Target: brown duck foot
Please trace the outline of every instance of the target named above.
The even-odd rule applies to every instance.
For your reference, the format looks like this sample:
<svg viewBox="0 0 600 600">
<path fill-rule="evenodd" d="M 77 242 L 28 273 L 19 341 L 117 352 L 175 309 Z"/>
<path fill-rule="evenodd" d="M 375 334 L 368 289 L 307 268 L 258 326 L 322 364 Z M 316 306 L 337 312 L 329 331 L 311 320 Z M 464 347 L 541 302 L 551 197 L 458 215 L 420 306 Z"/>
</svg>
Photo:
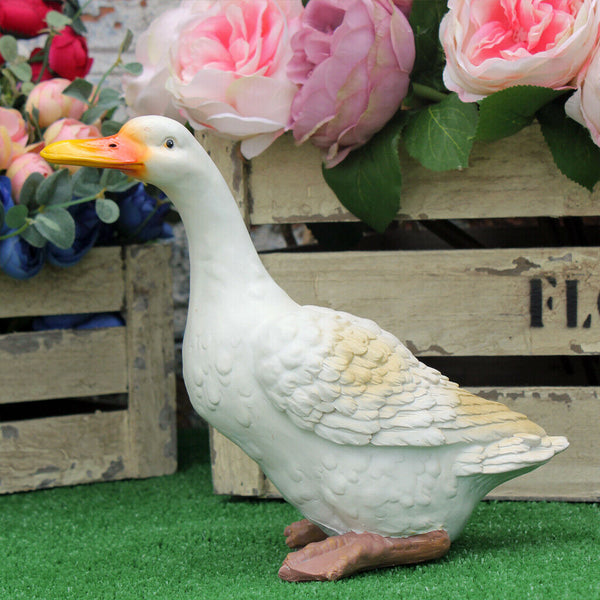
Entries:
<svg viewBox="0 0 600 600">
<path fill-rule="evenodd" d="M 304 519 L 293 523 L 286 527 L 284 531 L 287 546 L 292 549 L 301 548 L 312 542 L 318 542 L 327 538 L 327 535 L 322 530 L 307 519 Z"/>
<path fill-rule="evenodd" d="M 450 547 L 450 539 L 445 531 L 440 530 L 405 538 L 392 538 L 370 533 L 359 533 L 350 532 L 342 535 L 329 537 L 323 541 L 309 544 L 303 549 L 288 555 L 279 571 L 279 578 L 288 581 L 332 581 L 347 577 L 357 572 L 371 569 L 424 562 L 442 557 L 447 553 Z"/>
</svg>

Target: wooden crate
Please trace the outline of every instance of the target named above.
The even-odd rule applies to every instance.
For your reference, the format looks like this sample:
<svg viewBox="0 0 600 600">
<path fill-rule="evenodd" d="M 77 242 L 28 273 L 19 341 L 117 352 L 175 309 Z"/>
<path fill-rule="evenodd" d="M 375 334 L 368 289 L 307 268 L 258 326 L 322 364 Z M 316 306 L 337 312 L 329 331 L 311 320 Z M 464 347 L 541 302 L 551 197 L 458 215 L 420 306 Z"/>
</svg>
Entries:
<svg viewBox="0 0 600 600">
<path fill-rule="evenodd" d="M 123 327 L 88 330 L 60 330 L 0 335 L 0 414 L 20 414 L 16 420 L 0 420 L 0 493 L 29 490 L 81 483 L 168 474 L 176 469 L 175 402 L 170 247 L 161 245 L 95 248 L 77 265 L 67 269 L 45 267 L 39 275 L 29 281 L 18 281 L 0 275 L 0 318 L 8 318 L 59 314 L 122 311 L 127 324 Z M 122 401 L 112 407 L 116 398 Z"/>
<path fill-rule="evenodd" d="M 328 306 L 371 318 L 400 338 L 419 357 L 481 357 L 489 363 L 513 356 L 516 364 L 532 357 L 592 357 L 600 355 L 600 247 L 553 247 L 371 252 L 268 253 L 262 257 L 271 274 L 297 302 Z M 591 194 L 559 173 L 537 127 L 532 126 L 519 134 L 492 144 L 479 144 L 473 151 L 470 168 L 461 172 L 435 173 L 425 170 L 407 156 L 402 157 L 404 186 L 399 220 L 466 219 L 488 219 L 600 215 L 600 195 Z M 500 401 L 538 421 L 550 434 L 566 434 L 572 444 L 569 449 L 542 468 L 502 485 L 491 494 L 494 498 L 600 500 L 600 442 L 597 432 L 600 419 L 600 388 L 592 385 L 544 385 L 545 371 L 540 371 L 535 385 L 518 385 L 489 382 L 468 389 L 484 397 Z M 351 221 L 355 218 L 343 208 L 321 178 L 319 153 L 308 144 L 297 149 L 286 135 L 249 164 L 242 163 L 232 144 L 205 137 L 203 142 L 224 173 L 249 224 Z M 254 462 L 216 431 L 211 432 L 214 488 L 217 493 L 268 497 L 279 495 Z"/>
</svg>

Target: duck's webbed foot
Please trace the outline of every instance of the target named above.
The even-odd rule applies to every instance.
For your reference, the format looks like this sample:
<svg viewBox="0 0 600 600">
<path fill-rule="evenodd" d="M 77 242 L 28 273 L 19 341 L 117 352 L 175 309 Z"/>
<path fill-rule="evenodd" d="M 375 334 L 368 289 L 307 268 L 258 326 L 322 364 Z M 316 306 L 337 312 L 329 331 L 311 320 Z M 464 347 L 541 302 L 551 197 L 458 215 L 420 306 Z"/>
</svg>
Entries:
<svg viewBox="0 0 600 600">
<path fill-rule="evenodd" d="M 370 533 L 347 533 L 342 535 L 329 537 L 323 541 L 309 544 L 303 549 L 288 555 L 279 571 L 279 578 L 288 581 L 330 581 L 347 577 L 357 572 L 371 569 L 424 562 L 442 557 L 447 553 L 450 547 L 450 540 L 447 532 L 440 530 L 405 538 L 392 538 Z"/>
<path fill-rule="evenodd" d="M 327 535 L 322 530 L 307 519 L 304 519 L 293 523 L 286 527 L 284 531 L 287 546 L 292 549 L 301 548 L 312 542 L 318 542 L 327 538 Z"/>
</svg>

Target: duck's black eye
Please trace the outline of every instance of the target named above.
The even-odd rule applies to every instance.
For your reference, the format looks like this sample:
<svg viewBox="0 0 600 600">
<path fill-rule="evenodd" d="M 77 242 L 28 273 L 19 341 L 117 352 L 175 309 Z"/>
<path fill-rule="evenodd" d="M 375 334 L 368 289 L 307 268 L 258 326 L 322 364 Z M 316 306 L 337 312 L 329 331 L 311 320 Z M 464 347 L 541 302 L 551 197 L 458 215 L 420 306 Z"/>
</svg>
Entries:
<svg viewBox="0 0 600 600">
<path fill-rule="evenodd" d="M 170 149 L 174 147 L 175 145 L 175 143 L 173 139 L 172 138 L 168 138 L 165 142 L 164 145 L 168 148 Z"/>
</svg>

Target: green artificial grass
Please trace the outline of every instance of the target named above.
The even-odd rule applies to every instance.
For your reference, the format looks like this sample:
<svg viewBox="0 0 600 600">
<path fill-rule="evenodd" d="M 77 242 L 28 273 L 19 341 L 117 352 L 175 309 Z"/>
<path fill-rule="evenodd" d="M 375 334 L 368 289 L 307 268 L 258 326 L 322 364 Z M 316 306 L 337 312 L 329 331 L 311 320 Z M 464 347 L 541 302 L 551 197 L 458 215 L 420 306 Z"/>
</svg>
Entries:
<svg viewBox="0 0 600 600">
<path fill-rule="evenodd" d="M 279 501 L 240 500 L 212 495 L 209 456 L 205 432 L 181 432 L 180 470 L 171 476 L 146 480 L 105 483 L 32 492 L 0 497 L 0 598 L 13 600 L 122 599 L 249 599 L 253 598 L 428 599 L 600 599 L 600 514 L 598 504 L 500 502 L 480 503 L 461 539 L 455 543 L 446 557 L 435 563 L 368 572 L 340 582 L 290 584 L 278 580 L 277 571 L 286 554 L 282 533 L 284 526 L 299 517 L 295 509 Z"/>
</svg>

